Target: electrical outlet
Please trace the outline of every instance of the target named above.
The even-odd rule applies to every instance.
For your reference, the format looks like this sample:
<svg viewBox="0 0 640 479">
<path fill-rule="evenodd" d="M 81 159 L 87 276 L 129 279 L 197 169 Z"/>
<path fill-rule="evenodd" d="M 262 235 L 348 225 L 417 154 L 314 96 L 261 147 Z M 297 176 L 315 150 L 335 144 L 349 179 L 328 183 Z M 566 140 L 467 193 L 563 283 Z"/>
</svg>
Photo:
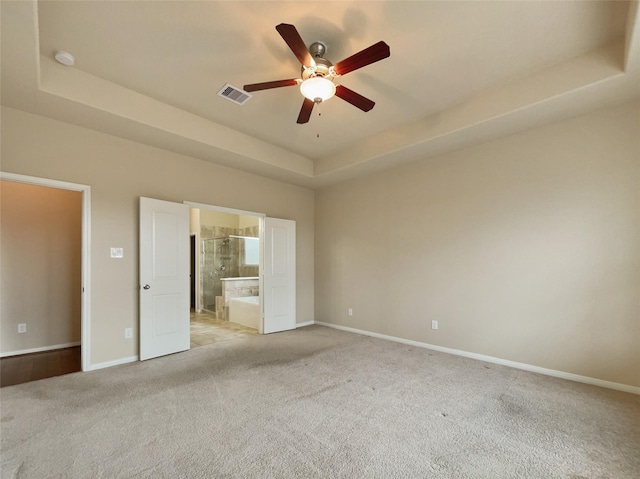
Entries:
<svg viewBox="0 0 640 479">
<path fill-rule="evenodd" d="M 19 323 L 18 326 L 18 333 L 26 333 L 27 331 L 27 327 L 26 323 Z"/>
<path fill-rule="evenodd" d="M 123 248 L 119 247 L 111 247 L 110 250 L 110 257 L 112 258 L 116 258 L 120 259 L 123 258 Z"/>
<path fill-rule="evenodd" d="M 431 322 L 431 326 L 432 330 L 437 330 L 438 328 L 438 321 L 436 320 L 432 320 Z"/>
<path fill-rule="evenodd" d="M 348 312 L 347 310 L 348 316 L 353 316 L 353 310 L 352 308 L 348 308 Z"/>
<path fill-rule="evenodd" d="M 133 337 L 133 332 L 132 328 L 125 328 L 124 331 L 124 335 L 125 339 L 132 339 Z"/>
</svg>

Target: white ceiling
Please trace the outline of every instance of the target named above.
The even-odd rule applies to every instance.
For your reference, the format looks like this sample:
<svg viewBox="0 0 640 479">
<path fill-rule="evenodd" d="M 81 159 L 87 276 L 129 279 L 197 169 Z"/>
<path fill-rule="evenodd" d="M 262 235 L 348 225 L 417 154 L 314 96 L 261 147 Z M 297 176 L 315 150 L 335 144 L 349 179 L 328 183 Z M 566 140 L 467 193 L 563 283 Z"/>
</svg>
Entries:
<svg viewBox="0 0 640 479">
<path fill-rule="evenodd" d="M 278 2 L 150 1 L 2 2 L 2 103 L 11 106 L 211 161 L 309 187 L 323 186 L 361 174 L 503 136 L 527 128 L 640 96 L 638 2 L 604 1 L 420 1 Z M 241 88 L 244 84 L 299 77 L 300 64 L 274 28 L 281 22 L 294 24 L 307 44 L 320 40 L 329 46 L 326 57 L 334 63 L 382 39 L 391 47 L 391 57 L 343 76 L 338 82 L 377 102 L 375 108 L 366 114 L 336 97 L 315 108 L 309 124 L 295 124 L 303 99 L 296 86 L 256 92 L 242 107 L 215 95 L 226 82 Z M 52 60 L 55 50 L 65 50 L 76 56 L 75 68 L 63 67 Z"/>
</svg>

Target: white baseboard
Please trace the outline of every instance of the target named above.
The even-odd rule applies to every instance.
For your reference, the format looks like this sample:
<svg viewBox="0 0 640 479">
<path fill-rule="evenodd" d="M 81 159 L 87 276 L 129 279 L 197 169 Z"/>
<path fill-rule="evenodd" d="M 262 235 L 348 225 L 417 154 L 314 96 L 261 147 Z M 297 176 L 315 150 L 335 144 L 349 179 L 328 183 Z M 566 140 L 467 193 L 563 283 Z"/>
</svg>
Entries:
<svg viewBox="0 0 640 479">
<path fill-rule="evenodd" d="M 315 321 L 315 324 L 340 330 L 381 339 L 388 340 L 422 348 L 428 349 L 487 362 L 554 377 L 611 389 L 627 392 L 634 394 L 640 395 L 640 387 L 633 386 L 565 372 L 512 361 L 494 357 L 430 344 L 396 337 L 362 330 L 319 321 Z"/>
<path fill-rule="evenodd" d="M 296 329 L 299 328 L 300 328 L 313 325 L 316 322 L 312 321 L 306 321 L 308 322 L 301 323 L 297 323 L 296 325 Z"/>
<path fill-rule="evenodd" d="M 21 355 L 33 353 L 42 352 L 73 347 L 80 346 L 82 342 L 72 342 L 70 343 L 65 343 L 56 345 L 33 348 L 15 351 L 7 352 L 0 353 L 0 357 L 5 357 Z"/>
<path fill-rule="evenodd" d="M 91 364 L 87 370 L 87 371 L 91 371 L 110 367 L 128 363 L 135 362 L 139 360 L 139 356 L 135 355 L 137 356 L 132 356 L 110 361 L 95 364 Z"/>
</svg>

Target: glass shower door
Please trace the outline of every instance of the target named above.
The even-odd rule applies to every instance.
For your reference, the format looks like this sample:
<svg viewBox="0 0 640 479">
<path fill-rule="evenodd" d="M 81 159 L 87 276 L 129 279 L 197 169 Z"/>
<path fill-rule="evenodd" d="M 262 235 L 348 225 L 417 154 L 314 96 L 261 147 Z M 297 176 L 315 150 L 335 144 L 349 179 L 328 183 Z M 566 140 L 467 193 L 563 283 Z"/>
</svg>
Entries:
<svg viewBox="0 0 640 479">
<path fill-rule="evenodd" d="M 211 312 L 216 312 L 216 297 L 222 296 L 222 285 L 221 278 L 226 278 L 231 276 L 231 262 L 230 239 L 227 237 L 203 240 L 203 260 L 201 272 L 202 276 L 203 308 Z"/>
<path fill-rule="evenodd" d="M 202 277 L 203 309 L 207 310 L 211 312 L 215 312 L 216 283 L 220 283 L 215 267 L 215 250 L 214 239 L 205 239 L 203 242 L 203 250 Z"/>
</svg>

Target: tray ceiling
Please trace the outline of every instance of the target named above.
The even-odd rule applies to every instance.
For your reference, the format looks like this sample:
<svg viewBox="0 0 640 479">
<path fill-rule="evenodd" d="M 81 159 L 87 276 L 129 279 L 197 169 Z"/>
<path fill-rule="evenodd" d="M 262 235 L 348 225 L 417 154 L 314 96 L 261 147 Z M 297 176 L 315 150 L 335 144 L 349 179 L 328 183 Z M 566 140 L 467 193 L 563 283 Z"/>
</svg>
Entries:
<svg viewBox="0 0 640 479">
<path fill-rule="evenodd" d="M 639 96 L 638 2 L 597 1 L 423 2 L 384 1 L 322 2 L 171 2 L 47 1 L 43 2 L 2 2 L 2 104 L 14 107 L 189 155 L 308 187 L 317 187 L 427 156 L 459 148 Z M 294 24 L 307 44 L 320 40 L 328 46 L 326 57 L 334 63 L 382 39 L 391 47 L 391 57 L 341 77 L 338 82 L 377 102 L 374 109 L 366 114 L 336 97 L 315 108 L 309 124 L 298 125 L 295 121 L 303 99 L 296 86 L 256 92 L 242 107 L 215 95 L 227 83 L 241 88 L 243 84 L 299 77 L 300 65 L 274 28 L 281 22 Z M 55 50 L 66 50 L 76 57 L 76 67 L 65 67 L 52 60 Z"/>
</svg>

